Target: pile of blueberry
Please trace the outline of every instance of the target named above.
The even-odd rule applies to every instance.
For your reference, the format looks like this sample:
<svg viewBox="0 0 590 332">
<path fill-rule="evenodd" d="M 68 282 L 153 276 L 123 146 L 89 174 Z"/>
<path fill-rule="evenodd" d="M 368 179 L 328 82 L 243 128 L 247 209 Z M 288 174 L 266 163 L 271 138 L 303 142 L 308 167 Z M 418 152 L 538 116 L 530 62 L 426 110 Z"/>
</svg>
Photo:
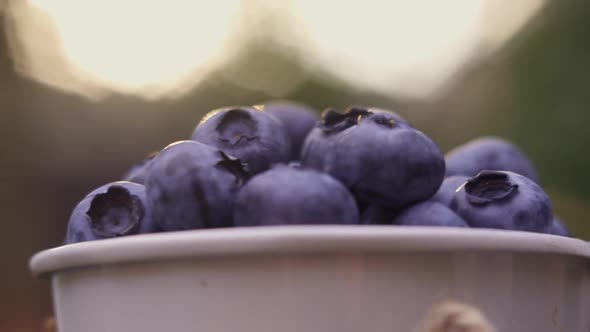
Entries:
<svg viewBox="0 0 590 332">
<path fill-rule="evenodd" d="M 144 233 L 227 227 L 297 224 L 400 225 L 444 226 L 505 229 L 569 236 L 563 224 L 554 217 L 549 199 L 538 183 L 537 174 L 531 162 L 517 147 L 503 139 L 492 137 L 480 138 L 453 149 L 445 156 L 431 139 L 397 114 L 377 108 L 352 107 L 341 113 L 331 109 L 324 110 L 320 119 L 306 106 L 290 102 L 275 102 L 251 107 L 228 107 L 209 112 L 197 125 L 190 140 L 175 142 L 136 165 L 125 175 L 124 180 L 107 184 L 91 192 L 75 207 L 69 220 L 66 243 L 70 243 Z"/>
</svg>

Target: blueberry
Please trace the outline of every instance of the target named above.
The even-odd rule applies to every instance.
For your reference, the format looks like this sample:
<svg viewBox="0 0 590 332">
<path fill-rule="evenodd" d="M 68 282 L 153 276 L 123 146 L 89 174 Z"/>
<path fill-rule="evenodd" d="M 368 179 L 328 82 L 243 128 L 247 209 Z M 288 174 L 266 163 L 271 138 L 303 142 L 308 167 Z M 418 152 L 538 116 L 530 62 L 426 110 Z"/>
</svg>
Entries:
<svg viewBox="0 0 590 332">
<path fill-rule="evenodd" d="M 342 114 L 329 110 L 323 113 L 321 124 L 311 132 L 306 141 L 302 156 L 302 165 L 315 168 L 333 176 L 345 184 L 361 202 L 373 202 L 385 208 L 395 210 L 430 198 L 441 185 L 445 170 L 444 158 L 438 146 L 423 133 L 413 128 L 396 114 L 379 110 L 352 108 Z"/>
<path fill-rule="evenodd" d="M 302 168 L 301 162 L 299 161 L 290 161 L 287 165 L 287 166 L 298 169 L 301 168 Z"/>
<path fill-rule="evenodd" d="M 157 226 L 153 221 L 150 208 L 147 202 L 145 189 L 144 185 L 123 181 L 106 184 L 92 191 L 75 207 L 69 219 L 66 238 L 66 243 L 71 243 L 145 233 L 158 232 Z"/>
<path fill-rule="evenodd" d="M 456 192 L 451 203 L 450 207 L 472 227 L 542 232 L 551 224 L 553 216 L 551 206 L 548 196 L 534 181 L 515 173 L 506 171 L 482 171 L 476 176 L 468 179 L 466 183 Z"/>
<path fill-rule="evenodd" d="M 448 207 L 449 206 L 456 191 L 467 181 L 469 177 L 460 175 L 456 175 L 454 176 L 446 177 L 438 190 L 435 194 L 430 200 L 438 202 L 443 204 Z"/>
<path fill-rule="evenodd" d="M 392 221 L 397 214 L 397 211 L 389 209 L 384 208 L 378 204 L 373 203 L 369 205 L 362 210 L 360 220 L 361 218 L 361 224 L 371 224 L 382 225 L 391 224 Z"/>
<path fill-rule="evenodd" d="M 561 236 L 567 237 L 571 237 L 571 235 L 561 220 L 560 220 L 556 217 L 554 217 L 551 223 L 547 229 L 546 228 L 545 233 Z"/>
<path fill-rule="evenodd" d="M 276 225 L 297 224 L 359 224 L 359 214 L 353 196 L 340 182 L 328 175 L 313 170 L 279 165 L 265 172 L 255 176 L 240 190 L 235 203 L 234 218 L 236 226 Z"/>
<path fill-rule="evenodd" d="M 527 157 L 518 147 L 504 139 L 496 137 L 482 137 L 466 143 L 453 149 L 446 154 L 446 176 L 458 175 L 462 175 L 471 177 L 483 170 L 495 170 L 508 171 L 520 174 L 538 183 L 538 176 L 533 164 Z"/>
<path fill-rule="evenodd" d="M 194 141 L 180 141 L 167 146 L 154 158 L 146 184 L 147 197 L 152 207 L 153 218 L 163 230 L 168 231 L 220 227 L 226 227 L 231 225 L 231 212 L 236 193 L 247 176 L 245 165 L 238 159 L 229 156 L 217 149 Z"/>
<path fill-rule="evenodd" d="M 376 114 L 380 114 L 384 116 L 388 120 L 394 122 L 399 126 L 409 128 L 413 128 L 409 121 L 404 118 L 398 114 L 389 110 L 378 108 L 373 107 L 357 106 L 353 106 L 348 109 L 366 110 L 371 113 Z"/>
<path fill-rule="evenodd" d="M 301 164 L 305 164 L 308 167 L 323 170 L 323 165 L 329 162 L 329 157 L 333 157 L 328 153 L 333 149 L 334 141 L 334 135 L 327 134 L 322 128 L 318 126 L 313 129 L 307 136 L 302 149 L 301 158 Z"/>
<path fill-rule="evenodd" d="M 291 147 L 290 160 L 299 160 L 304 141 L 308 134 L 318 122 L 319 118 L 315 111 L 308 106 L 302 104 L 289 101 L 272 101 L 255 107 L 273 115 L 282 123 L 290 139 Z"/>
<path fill-rule="evenodd" d="M 397 225 L 416 226 L 439 226 L 462 227 L 468 227 L 467 223 L 460 217 L 446 206 L 440 203 L 431 201 L 425 201 L 406 208 L 399 213 L 393 220 L 393 224 Z"/>
<path fill-rule="evenodd" d="M 132 182 L 140 184 L 144 184 L 150 171 L 152 161 L 158 152 L 156 151 L 148 154 L 146 158 L 140 162 L 132 166 L 132 168 L 124 175 L 123 180 Z"/>
<path fill-rule="evenodd" d="M 322 118 L 307 136 L 302 149 L 302 158 L 306 166 L 318 169 L 323 169 L 324 165 L 333 163 L 334 154 L 329 152 L 332 150 L 338 133 L 343 131 L 356 125 L 360 117 L 377 113 L 381 114 L 389 121 L 401 127 L 411 127 L 409 123 L 397 114 L 389 111 L 372 108 L 366 108 L 354 106 L 347 109 L 345 113 L 340 113 L 330 108 L 322 112 Z"/>
<path fill-rule="evenodd" d="M 270 168 L 273 163 L 289 162 L 291 149 L 286 130 L 277 118 L 266 112 L 250 107 L 228 107 L 209 112 L 201 121 L 195 129 L 192 135 L 193 140 L 215 147 L 246 162 L 252 174 L 256 174 Z"/>
<path fill-rule="evenodd" d="M 335 156 L 332 152 L 336 141 L 337 134 L 351 127 L 355 126 L 357 121 L 360 116 L 364 116 L 370 114 L 367 109 L 351 107 L 345 113 L 341 113 L 329 108 L 322 112 L 322 119 L 311 132 L 307 135 L 302 151 L 302 162 L 305 166 L 322 170 L 325 165 L 334 163 L 333 159 Z"/>
</svg>

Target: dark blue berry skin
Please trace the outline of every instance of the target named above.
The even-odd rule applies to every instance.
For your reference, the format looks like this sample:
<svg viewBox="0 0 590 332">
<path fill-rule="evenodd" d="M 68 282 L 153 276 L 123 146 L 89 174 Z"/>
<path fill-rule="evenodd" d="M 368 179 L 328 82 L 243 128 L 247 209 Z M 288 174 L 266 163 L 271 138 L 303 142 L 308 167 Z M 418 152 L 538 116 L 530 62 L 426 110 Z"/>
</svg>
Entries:
<svg viewBox="0 0 590 332">
<path fill-rule="evenodd" d="M 69 219 L 65 243 L 71 243 L 102 239 L 137 234 L 157 232 L 159 230 L 152 218 L 150 206 L 147 202 L 145 189 L 144 185 L 123 181 L 106 184 L 92 191 L 75 207 Z"/>
<path fill-rule="evenodd" d="M 411 206 L 404 209 L 394 218 L 392 223 L 395 225 L 412 226 L 435 226 L 458 227 L 468 227 L 467 223 L 460 217 L 446 206 L 438 202 L 426 201 Z"/>
<path fill-rule="evenodd" d="M 459 175 L 454 176 L 446 177 L 438 190 L 435 194 L 430 200 L 432 201 L 441 203 L 446 206 L 449 207 L 455 193 L 467 180 L 470 177 Z"/>
<path fill-rule="evenodd" d="M 290 160 L 299 160 L 301 155 L 301 150 L 306 137 L 319 120 L 319 117 L 313 109 L 306 105 L 289 101 L 273 101 L 260 105 L 256 105 L 255 107 L 273 115 L 282 123 L 290 139 L 291 147 Z"/>
<path fill-rule="evenodd" d="M 375 114 L 380 114 L 384 116 L 387 120 L 392 120 L 399 126 L 409 128 L 413 128 L 409 121 L 408 121 L 404 118 L 398 114 L 394 112 L 388 110 L 377 108 L 358 106 L 354 106 L 351 108 L 365 109 L 369 112 Z"/>
<path fill-rule="evenodd" d="M 123 180 L 132 182 L 140 184 L 145 184 L 148 175 L 150 171 L 152 159 L 157 155 L 157 152 L 151 152 L 145 159 L 138 163 L 132 166 L 132 168 L 124 175 Z"/>
<path fill-rule="evenodd" d="M 209 112 L 201 121 L 195 129 L 191 139 L 217 148 L 247 163 L 251 174 L 256 174 L 266 170 L 276 163 L 289 162 L 291 150 L 290 142 L 285 129 L 278 119 L 270 114 L 252 107 L 239 106 L 223 108 Z"/>
<path fill-rule="evenodd" d="M 353 108 L 342 114 L 331 111 L 324 112 L 321 125 L 312 131 L 307 139 L 302 156 L 302 165 L 318 169 L 331 175 L 343 182 L 361 202 L 373 202 L 387 209 L 397 210 L 409 205 L 429 199 L 439 188 L 443 180 L 445 169 L 444 158 L 438 146 L 423 133 L 413 128 L 393 113 L 375 112 L 364 109 Z"/>
<path fill-rule="evenodd" d="M 307 167 L 321 170 L 324 164 L 328 163 L 330 158 L 329 151 L 331 151 L 335 141 L 335 135 L 327 135 L 320 126 L 316 126 L 307 136 L 301 153 L 301 163 Z"/>
<path fill-rule="evenodd" d="M 558 218 L 554 217 L 554 218 L 549 226 L 545 231 L 545 233 L 566 237 L 571 237 L 570 233 L 562 222 Z"/>
<path fill-rule="evenodd" d="M 467 183 L 456 192 L 451 203 L 450 207 L 472 227 L 527 231 L 542 233 L 551 224 L 553 217 L 551 205 L 548 197 L 544 191 L 533 181 L 516 173 L 504 171 L 482 171 L 476 176 L 468 179 Z"/>
<path fill-rule="evenodd" d="M 283 225 L 290 225 L 299 224 L 303 225 L 324 224 L 359 224 L 359 213 L 353 197 L 346 187 L 330 176 L 313 170 L 279 165 L 250 179 L 240 191 L 235 202 L 234 221 L 236 226 Z"/>
<path fill-rule="evenodd" d="M 321 119 L 307 136 L 302 149 L 302 162 L 308 167 L 322 170 L 324 166 L 336 162 L 332 159 L 336 156 L 332 152 L 336 140 L 337 134 L 356 125 L 359 117 L 377 113 L 382 114 L 386 119 L 396 123 L 398 126 L 411 127 L 409 123 L 400 116 L 395 113 L 389 111 L 373 108 L 367 108 L 356 106 L 348 108 L 345 113 L 340 113 L 330 108 L 323 111 Z"/>
<path fill-rule="evenodd" d="M 301 155 L 301 163 L 307 167 L 322 170 L 325 164 L 332 162 L 333 155 L 329 152 L 333 150 L 336 135 L 327 135 L 320 126 L 316 126 L 308 135 L 305 140 Z"/>
<path fill-rule="evenodd" d="M 453 149 L 446 154 L 446 176 L 458 175 L 473 176 L 484 170 L 495 170 L 508 171 L 520 174 L 538 183 L 538 175 L 533 164 L 523 152 L 513 144 L 504 139 L 496 137 L 483 137 L 468 142 Z"/>
<path fill-rule="evenodd" d="M 390 225 L 397 214 L 397 211 L 384 208 L 377 204 L 373 203 L 364 208 L 361 213 L 361 224 L 368 225 Z"/>
<path fill-rule="evenodd" d="M 247 176 L 244 164 L 239 160 L 229 156 L 217 149 L 194 141 L 180 141 L 167 146 L 154 158 L 146 184 L 147 197 L 152 209 L 153 218 L 164 231 L 170 231 L 231 226 L 231 213 L 236 193 Z"/>
</svg>

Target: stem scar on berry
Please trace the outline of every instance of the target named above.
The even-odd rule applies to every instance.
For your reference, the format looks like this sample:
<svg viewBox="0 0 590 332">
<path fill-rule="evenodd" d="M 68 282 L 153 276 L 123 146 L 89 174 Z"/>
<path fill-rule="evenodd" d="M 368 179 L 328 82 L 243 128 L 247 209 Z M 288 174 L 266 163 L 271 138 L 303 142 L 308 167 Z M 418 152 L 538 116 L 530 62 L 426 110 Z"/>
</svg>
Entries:
<svg viewBox="0 0 590 332">
<path fill-rule="evenodd" d="M 91 229 L 96 233 L 105 237 L 113 237 L 130 234 L 137 232 L 139 227 L 139 223 L 143 216 L 144 212 L 141 200 L 136 195 L 132 195 L 124 186 L 112 185 L 105 193 L 97 194 L 92 200 L 89 208 L 86 214 L 91 225 Z"/>
<path fill-rule="evenodd" d="M 518 185 L 512 182 L 509 176 L 502 172 L 484 170 L 474 177 L 468 179 L 464 186 L 468 201 L 473 204 L 480 205 L 484 205 L 492 202 L 506 199 L 516 192 Z"/>
</svg>

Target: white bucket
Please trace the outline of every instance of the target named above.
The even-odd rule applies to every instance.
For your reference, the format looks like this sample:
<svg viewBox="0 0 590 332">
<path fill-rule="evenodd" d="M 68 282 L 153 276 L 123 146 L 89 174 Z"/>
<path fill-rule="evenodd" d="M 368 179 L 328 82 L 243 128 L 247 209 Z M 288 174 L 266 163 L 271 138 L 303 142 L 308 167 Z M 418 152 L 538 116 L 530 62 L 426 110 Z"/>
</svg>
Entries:
<svg viewBox="0 0 590 332">
<path fill-rule="evenodd" d="M 55 311 L 60 332 L 194 332 L 372 332 L 413 332 L 433 307 L 448 300 L 456 300 L 478 309 L 499 332 L 586 332 L 590 330 L 590 244 L 581 240 L 541 234 L 495 230 L 430 227 L 368 226 L 278 226 L 189 231 L 140 235 L 68 245 L 37 253 L 31 260 L 31 270 L 37 275 L 51 279 Z"/>
</svg>

